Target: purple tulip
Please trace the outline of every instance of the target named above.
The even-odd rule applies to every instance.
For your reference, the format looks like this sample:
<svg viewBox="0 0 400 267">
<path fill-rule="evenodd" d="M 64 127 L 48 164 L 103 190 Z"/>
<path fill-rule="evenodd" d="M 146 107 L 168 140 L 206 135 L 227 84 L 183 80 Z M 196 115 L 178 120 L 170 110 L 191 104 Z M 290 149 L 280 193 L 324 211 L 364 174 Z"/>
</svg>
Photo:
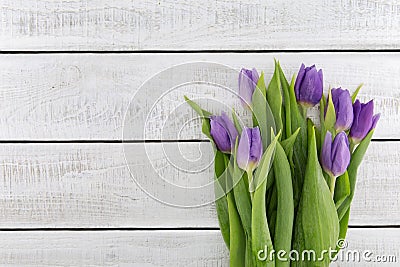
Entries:
<svg viewBox="0 0 400 267">
<path fill-rule="evenodd" d="M 219 150 L 225 153 L 231 153 L 233 147 L 236 141 L 237 135 L 238 137 L 238 132 L 233 123 L 226 114 L 224 111 L 221 116 L 210 116 L 210 127 L 211 125 L 210 133 L 216 145 Z"/>
<path fill-rule="evenodd" d="M 345 132 L 341 132 L 337 134 L 332 143 L 332 134 L 328 131 L 326 134 L 324 142 L 321 153 L 321 162 L 323 167 L 326 172 L 335 177 L 342 175 L 346 170 L 350 162 L 350 156 L 349 142 L 347 136 Z"/>
<path fill-rule="evenodd" d="M 375 128 L 378 121 L 380 117 L 380 114 L 373 115 L 374 106 L 373 99 L 367 103 L 361 103 L 357 99 L 353 105 L 354 119 L 349 135 L 355 145 L 361 142 L 361 140 L 365 138 L 369 131 Z"/>
<path fill-rule="evenodd" d="M 239 94 L 243 107 L 250 109 L 249 108 L 252 102 L 252 97 L 258 81 L 259 80 L 259 76 L 257 71 L 254 67 L 252 70 L 247 70 L 249 69 L 242 68 L 239 75 Z"/>
<path fill-rule="evenodd" d="M 380 117 L 380 113 L 376 114 L 375 114 L 372 119 L 372 125 L 370 130 L 375 129 L 378 121 L 379 121 Z"/>
<path fill-rule="evenodd" d="M 335 89 L 332 89 L 331 92 L 332 97 L 332 101 L 334 105 L 336 115 L 336 119 L 335 128 L 337 132 L 344 131 L 348 130 L 351 126 L 353 122 L 353 116 L 354 118 L 353 111 L 352 100 L 349 91 L 339 88 Z M 327 106 L 324 110 L 326 111 Z M 328 100 L 329 102 L 329 97 Z"/>
<path fill-rule="evenodd" d="M 323 74 L 321 68 L 318 72 L 314 64 L 310 67 L 306 67 L 302 64 L 298 73 L 295 84 L 295 93 L 297 101 L 302 105 L 306 107 L 310 107 L 314 106 L 318 104 L 322 96 L 323 90 Z"/>
<path fill-rule="evenodd" d="M 258 165 L 263 153 L 263 148 L 259 126 L 254 128 L 245 128 L 242 133 L 240 139 L 238 146 L 237 157 L 237 162 L 239 167 L 249 173 L 251 173 Z"/>
</svg>

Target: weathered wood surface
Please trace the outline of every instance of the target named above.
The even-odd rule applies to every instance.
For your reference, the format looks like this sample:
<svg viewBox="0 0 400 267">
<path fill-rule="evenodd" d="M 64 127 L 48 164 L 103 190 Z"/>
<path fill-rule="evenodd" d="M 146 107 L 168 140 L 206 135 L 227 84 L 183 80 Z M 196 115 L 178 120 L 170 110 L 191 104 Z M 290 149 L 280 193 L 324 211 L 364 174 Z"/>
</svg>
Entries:
<svg viewBox="0 0 400 267">
<path fill-rule="evenodd" d="M 175 50 L 234 49 L 238 50 L 269 49 L 281 50 L 294 49 L 384 49 L 399 48 L 400 40 L 400 5 L 398 1 L 356 1 L 348 0 L 322 1 L 317 4 L 313 1 L 270 1 L 256 0 L 249 2 L 220 0 L 216 1 L 207 0 L 200 2 L 196 0 L 172 1 L 152 1 L 148 0 L 136 1 L 115 0 L 73 1 L 69 0 L 55 1 L 37 0 L 33 1 L 11 0 L 1 0 L 0 5 L 0 49 L 6 50 Z"/>
<path fill-rule="evenodd" d="M 109 54 L 105 55 L 93 54 L 5 55 L 0 56 L 0 140 L 119 140 L 123 138 L 132 140 L 157 139 L 179 140 L 204 138 L 199 127 L 199 120 L 191 120 L 196 117 L 182 99 L 185 94 L 192 98 L 202 98 L 206 108 L 229 111 L 232 105 L 242 114 L 241 107 L 234 94 L 237 90 L 237 71 L 242 67 L 255 67 L 266 72 L 266 80 L 271 78 L 273 70 L 273 57 L 279 59 L 288 76 L 297 73 L 300 63 L 315 64 L 324 70 L 325 88 L 341 86 L 353 90 L 363 81 L 365 85 L 359 96 L 364 100 L 374 98 L 376 105 L 376 110 L 382 114 L 375 137 L 388 139 L 400 137 L 400 80 L 395 78 L 400 76 L 400 53 L 308 53 L 244 54 L 238 53 L 216 54 L 185 54 Z M 233 67 L 233 69 L 217 64 L 197 63 L 183 66 L 178 64 L 197 61 L 213 62 Z M 162 71 L 173 66 L 177 67 L 166 71 Z M 157 77 L 149 79 L 160 72 Z"/>
<path fill-rule="evenodd" d="M 70 228 L 101 227 L 153 227 L 157 228 L 174 227 L 218 227 L 214 206 L 210 205 L 194 208 L 180 208 L 167 205 L 155 200 L 142 191 L 134 181 L 125 162 L 123 144 L 76 144 L 1 144 L 0 149 L 0 223 L 0 228 L 19 228 L 64 227 Z M 213 196 L 213 189 L 202 190 L 174 188 L 170 190 L 162 184 L 163 179 L 185 188 L 206 185 L 212 178 L 212 153 L 210 143 L 190 143 L 146 144 L 146 152 L 140 148 L 143 144 L 129 144 L 125 146 L 128 164 L 135 169 L 136 181 L 151 194 L 156 194 L 160 200 L 190 205 L 210 202 Z M 400 225 L 400 199 L 398 174 L 400 170 L 400 142 L 374 142 L 370 147 L 359 173 L 355 198 L 353 202 L 350 225 Z"/>
<path fill-rule="evenodd" d="M 139 266 L 228 266 L 228 252 L 217 229 L 205 231 L 75 231 L 68 231 L 0 232 L 0 265 L 6 266 Z M 373 263 L 347 261 L 338 261 L 331 266 L 397 266 L 400 259 L 398 247 L 400 240 L 400 231 L 396 229 L 349 229 L 347 241 L 348 245 L 347 251 L 351 250 L 363 252 L 367 250 L 371 252 L 371 259 L 377 256 L 391 256 L 392 264 Z M 392 262 L 397 259 L 397 263 Z"/>
</svg>

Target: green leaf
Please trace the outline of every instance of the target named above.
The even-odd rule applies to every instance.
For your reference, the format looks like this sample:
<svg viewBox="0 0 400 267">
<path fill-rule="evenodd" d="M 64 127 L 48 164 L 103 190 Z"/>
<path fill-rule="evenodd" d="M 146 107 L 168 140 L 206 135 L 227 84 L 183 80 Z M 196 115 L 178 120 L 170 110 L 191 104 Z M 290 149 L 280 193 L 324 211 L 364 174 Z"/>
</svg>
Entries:
<svg viewBox="0 0 400 267">
<path fill-rule="evenodd" d="M 226 161 L 225 156 L 221 151 L 216 150 L 214 162 L 214 170 L 216 182 L 214 183 L 214 187 L 216 199 L 215 202 L 220 230 L 226 245 L 229 249 L 230 245 L 230 226 L 229 219 L 228 206 L 227 199 L 225 195 L 226 189 L 226 183 L 225 179 L 226 169 Z"/>
<path fill-rule="evenodd" d="M 270 190 L 268 189 L 271 188 L 271 187 L 274 182 L 274 178 L 275 180 L 273 173 L 274 172 L 269 172 L 268 174 L 267 181 L 266 190 Z"/>
<path fill-rule="evenodd" d="M 350 210 L 349 208 L 346 213 L 345 213 L 343 217 L 340 221 L 340 228 L 338 241 L 340 239 L 343 239 L 343 241 L 346 237 L 348 226 Z M 339 247 L 335 248 L 338 250 L 339 250 Z"/>
<path fill-rule="evenodd" d="M 302 195 L 300 200 L 298 212 L 295 224 L 295 232 L 293 245 L 293 249 L 299 251 L 310 250 L 314 250 L 317 255 L 321 255 L 322 251 L 335 248 L 339 233 L 339 222 L 335 206 L 329 188 L 324 179 L 318 159 L 314 126 L 309 126 L 309 138 L 308 157 Z M 323 261 L 294 261 L 292 266 L 329 266 L 330 260 L 328 254 L 324 254 Z"/>
<path fill-rule="evenodd" d="M 267 258 L 266 262 L 258 260 L 258 252 L 267 248 L 269 252 L 273 247 L 272 241 L 270 233 L 268 226 L 268 222 L 266 214 L 266 188 L 268 172 L 270 168 L 271 162 L 280 133 L 279 133 L 270 144 L 265 152 L 261 161 L 261 165 L 257 170 L 261 169 L 256 176 L 257 182 L 257 186 L 254 195 L 252 205 L 253 205 L 252 212 L 252 217 L 251 221 L 252 225 L 252 246 L 253 254 L 256 260 L 255 266 L 275 266 L 274 260 Z"/>
<path fill-rule="evenodd" d="M 275 206 L 275 209 L 271 210 L 271 213 L 269 214 L 267 214 L 268 222 L 268 226 L 270 231 L 273 244 L 275 244 L 274 237 L 277 233 L 276 229 L 277 219 L 277 211 Z"/>
<path fill-rule="evenodd" d="M 320 128 L 321 126 L 320 133 L 320 139 L 319 143 L 321 145 L 316 147 L 318 148 L 319 150 L 324 142 L 325 137 L 327 130 L 325 127 L 325 113 L 326 99 L 324 95 L 322 95 L 320 102 Z"/>
<path fill-rule="evenodd" d="M 360 165 L 368 148 L 375 130 L 373 128 L 361 142 L 357 147 L 351 157 L 351 160 L 348 168 L 348 172 L 349 176 L 352 194 L 353 196 L 354 192 L 356 180 L 354 179 L 356 176 L 358 168 Z"/>
<path fill-rule="evenodd" d="M 288 159 L 282 146 L 278 142 L 276 146 L 275 158 L 273 164 L 274 174 L 277 178 L 275 182 L 277 190 L 277 210 L 274 239 L 274 246 L 276 251 L 282 250 L 288 252 L 291 250 L 293 226 L 294 214 L 293 194 L 292 181 L 292 176 Z M 276 258 L 276 267 L 284 266 L 289 267 L 290 263 L 289 259 L 283 261 Z"/>
<path fill-rule="evenodd" d="M 340 225 L 339 231 L 339 235 L 337 244 L 336 249 L 336 253 L 335 253 L 331 256 L 336 256 L 341 249 L 343 249 L 343 247 L 340 247 L 339 244 L 339 240 L 345 240 L 347 232 L 348 226 L 350 209 L 349 208 L 343 217 L 341 221 L 340 219 L 339 225 Z"/>
<path fill-rule="evenodd" d="M 276 220 L 277 200 L 277 188 L 275 182 L 267 193 L 268 199 L 266 203 L 266 211 L 267 217 L 269 220 L 269 228 L 271 232 L 272 236 L 271 237 L 273 240 L 273 234 L 276 232 L 272 229 L 275 229 Z M 274 173 L 272 168 L 270 172 L 270 173 L 272 177 L 274 177 L 273 173 Z M 274 216 L 275 213 L 275 219 L 272 219 Z"/>
<path fill-rule="evenodd" d="M 307 126 L 305 118 L 302 115 L 298 106 L 294 90 L 295 80 L 295 76 L 293 76 L 291 82 L 289 90 L 290 95 L 291 121 L 291 126 L 292 130 L 300 128 L 300 131 L 296 139 L 294 146 L 294 152 L 293 156 L 294 166 L 294 173 L 292 177 L 293 182 L 294 200 L 295 207 L 297 207 L 300 200 L 303 184 L 305 171 L 305 167 L 307 162 Z"/>
<path fill-rule="evenodd" d="M 262 71 L 256 86 L 258 87 L 256 88 L 259 88 L 262 93 L 265 99 L 266 97 L 266 88 L 264 76 L 264 72 Z"/>
<path fill-rule="evenodd" d="M 253 255 L 252 246 L 251 237 L 246 237 L 246 260 L 245 266 L 247 267 L 247 266 L 251 267 L 255 265 L 255 259 Z"/>
<path fill-rule="evenodd" d="M 329 94 L 328 98 L 327 109 L 324 121 L 324 125 L 325 129 L 335 133 L 334 128 L 334 126 L 336 122 L 336 117 L 335 108 L 333 103 L 331 94 L 331 90 L 329 90 Z"/>
<path fill-rule="evenodd" d="M 236 158 L 238 142 L 237 138 L 235 145 L 234 155 L 233 159 L 234 168 L 232 176 L 234 186 L 233 191 L 234 189 L 234 195 L 237 208 L 239 214 L 247 237 L 251 239 L 251 201 L 249 192 L 248 188 L 248 184 L 246 184 L 247 174 L 240 169 L 237 164 Z"/>
<path fill-rule="evenodd" d="M 357 176 L 358 168 L 361 163 L 371 141 L 374 132 L 373 128 L 368 134 L 360 143 L 352 154 L 349 166 L 347 169 L 350 185 L 350 195 L 345 199 L 341 205 L 338 210 L 338 216 L 341 220 L 349 208 L 352 201 L 354 195 Z"/>
<path fill-rule="evenodd" d="M 287 155 L 289 156 L 293 150 L 293 147 L 296 140 L 297 136 L 300 131 L 300 128 L 298 128 L 291 136 L 286 139 L 282 141 L 281 140 L 281 144 L 286 154 Z"/>
<path fill-rule="evenodd" d="M 241 178 L 234 188 L 234 193 L 236 205 L 246 234 L 246 236 L 251 237 L 251 201 L 248 189 L 248 185 L 247 187 L 245 181 L 246 172 L 245 174 L 244 172 Z"/>
<path fill-rule="evenodd" d="M 230 191 L 227 196 L 228 207 L 230 226 L 230 266 L 237 267 L 241 267 L 245 266 L 246 252 L 246 239 L 244 231 L 241 222 L 240 217 L 235 204 L 234 193 L 233 191 Z"/>
<path fill-rule="evenodd" d="M 258 86 L 253 93 L 252 102 L 253 122 L 254 126 L 259 126 L 261 134 L 263 145 L 264 150 L 267 148 L 271 140 L 270 129 L 276 130 L 275 125 L 274 118 L 271 110 L 266 100 L 265 96 L 262 92 Z"/>
<path fill-rule="evenodd" d="M 279 71 L 279 67 L 277 62 L 275 59 L 275 68 L 273 76 L 268 86 L 268 88 L 266 94 L 267 100 L 270 106 L 274 119 L 276 126 L 276 131 L 281 131 L 283 127 L 282 118 L 282 105 L 283 99 L 282 101 L 281 84 Z"/>
<path fill-rule="evenodd" d="M 356 89 L 352 96 L 352 102 L 353 104 L 356 100 L 358 94 L 363 85 L 363 83 L 361 83 Z"/>
<path fill-rule="evenodd" d="M 349 196 L 351 192 L 350 187 L 350 183 L 349 178 L 347 170 L 345 173 L 337 178 L 336 183 L 334 197 L 335 205 L 337 209 L 338 209 L 345 199 Z"/>
<path fill-rule="evenodd" d="M 199 105 L 191 100 L 186 96 L 184 96 L 184 97 L 186 101 L 202 119 L 202 131 L 209 139 L 213 141 L 213 140 L 210 134 L 210 122 L 209 118 L 211 114 L 211 113 L 207 111 L 202 109 Z"/>
<path fill-rule="evenodd" d="M 220 151 L 216 149 L 215 148 L 214 166 L 215 178 L 217 182 L 222 190 L 221 194 L 219 195 L 225 195 L 227 194 L 228 182 L 228 166 L 229 160 L 227 155 Z"/>
<path fill-rule="evenodd" d="M 281 144 L 283 148 L 284 149 L 290 164 L 291 169 L 294 169 L 295 166 L 293 161 L 294 147 L 295 142 L 297 138 L 298 133 L 300 132 L 300 128 L 298 128 L 290 137 L 282 141 Z"/>
<path fill-rule="evenodd" d="M 254 179 L 255 189 L 256 190 L 258 189 L 257 188 L 261 186 L 261 185 L 267 178 L 269 171 L 271 168 L 275 151 L 276 145 L 281 134 L 281 132 L 278 133 L 278 134 L 267 148 L 264 153 L 261 159 L 258 167 L 255 173 Z"/>
<path fill-rule="evenodd" d="M 242 131 L 242 127 L 241 126 L 238 118 L 236 114 L 235 110 L 232 110 L 232 116 L 234 125 L 237 130 L 239 134 L 240 135 Z"/>
<path fill-rule="evenodd" d="M 258 188 L 254 193 L 252 213 L 252 239 L 251 237 L 252 245 L 253 255 L 256 261 L 255 266 L 271 266 L 271 267 L 275 266 L 274 260 L 270 261 L 268 257 L 265 262 L 258 259 L 258 252 L 267 248 L 267 252 L 268 251 L 274 250 L 266 216 L 265 203 L 266 179 Z"/>
<path fill-rule="evenodd" d="M 279 61 L 278 64 L 279 76 L 283 93 L 284 114 L 285 114 L 284 124 L 285 128 L 285 136 L 286 138 L 292 135 L 291 114 L 291 112 L 290 91 L 289 93 L 290 88 L 289 84 L 282 70 Z"/>
</svg>

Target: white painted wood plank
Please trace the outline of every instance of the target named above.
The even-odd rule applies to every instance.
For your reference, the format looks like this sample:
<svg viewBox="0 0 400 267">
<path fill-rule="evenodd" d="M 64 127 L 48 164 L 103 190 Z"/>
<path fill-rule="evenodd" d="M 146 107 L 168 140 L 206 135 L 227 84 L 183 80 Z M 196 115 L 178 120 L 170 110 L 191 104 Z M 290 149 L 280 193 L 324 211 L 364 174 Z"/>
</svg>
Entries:
<svg viewBox="0 0 400 267">
<path fill-rule="evenodd" d="M 65 227 L 69 228 L 98 227 L 218 227 L 214 205 L 207 205 L 196 208 L 180 208 L 167 205 L 153 199 L 143 192 L 131 177 L 125 162 L 122 145 L 116 144 L 1 144 L 0 149 L 0 224 L 0 228 L 16 228 Z M 205 192 L 194 190 L 181 191 L 175 188 L 170 190 L 161 185 L 161 178 L 184 187 L 205 185 L 212 177 L 212 167 L 207 167 L 212 160 L 212 152 L 209 143 L 184 143 L 178 144 L 170 143 L 162 144 L 147 144 L 147 152 L 153 165 L 146 164 L 147 156 L 138 150 L 141 144 L 128 144 L 126 151 L 138 152 L 126 158 L 129 165 L 138 169 L 135 173 L 140 179 L 140 185 L 161 196 L 175 196 L 175 200 L 186 203 L 208 202 L 213 195 L 212 188 Z M 373 142 L 360 170 L 350 221 L 350 225 L 400 225 L 400 198 L 398 174 L 400 170 L 400 142 Z"/>
<path fill-rule="evenodd" d="M 206 98 L 209 102 L 206 108 L 227 110 L 233 105 L 241 114 L 240 104 L 232 93 L 218 86 L 192 81 L 207 81 L 216 82 L 237 92 L 237 73 L 219 65 L 202 63 L 176 67 L 172 73 L 163 73 L 156 79 L 152 78 L 145 88 L 139 89 L 144 82 L 165 69 L 183 63 L 200 61 L 213 62 L 229 66 L 238 71 L 243 67 L 256 67 L 260 70 L 265 70 L 267 80 L 272 76 L 274 57 L 281 60 L 282 66 L 288 76 L 297 73 L 300 63 L 315 64 L 324 70 L 325 88 L 341 86 L 353 90 L 363 81 L 365 85 L 359 96 L 364 100 L 374 98 L 376 103 L 376 111 L 383 113 L 375 137 L 388 139 L 400 137 L 400 80 L 395 78 L 400 76 L 400 53 L 312 53 L 242 54 L 238 53 L 218 54 L 185 54 L 94 54 L 8 55 L 1 55 L 0 62 L 0 140 L 121 140 L 123 135 L 124 115 L 127 114 L 125 126 L 130 128 L 125 133 L 126 138 L 135 140 L 150 139 L 200 139 L 205 137 L 200 133 L 199 120 L 192 121 L 194 114 L 183 101 L 183 94 L 193 98 Z M 176 87 L 172 87 L 187 81 L 192 82 Z M 129 106 L 130 101 L 135 94 L 135 101 Z"/>
<path fill-rule="evenodd" d="M 0 265 L 9 266 L 141 266 L 228 266 L 228 253 L 218 230 L 208 231 L 78 231 L 56 231 L 14 232 L 0 232 Z M 371 258 L 377 256 L 394 256 L 397 262 L 389 264 L 346 261 L 338 261 L 331 266 L 397 266 L 400 259 L 398 247 L 400 240 L 400 229 L 372 229 L 349 229 L 347 241 L 348 245 L 347 251 L 351 250 L 363 252 L 368 250 L 372 253 Z"/>
<path fill-rule="evenodd" d="M 400 252 L 399 248 L 400 240 L 400 229 L 396 228 L 392 228 L 372 229 L 374 228 L 356 229 L 348 229 L 346 240 L 347 247 L 341 252 L 339 252 L 337 261 L 331 264 L 331 266 L 361 266 L 365 267 L 380 266 L 399 266 L 400 258 Z M 360 261 L 354 260 L 346 260 L 347 258 L 356 259 L 352 256 L 355 251 L 360 253 Z M 369 259 L 368 261 L 362 259 L 365 257 Z"/>
<path fill-rule="evenodd" d="M 294 49 L 360 49 L 399 48 L 400 36 L 398 29 L 400 25 L 400 6 L 398 0 L 382 1 L 356 1 L 348 0 L 322 1 L 317 4 L 313 1 L 271 1 L 255 0 L 250 2 L 242 1 L 208 0 L 199 2 L 195 0 L 174 1 L 170 0 L 158 1 L 145 0 L 141 1 L 106 0 L 84 1 L 55 1 L 37 0 L 33 1 L 13 0 L 1 0 L 0 49 L 5 50 L 150 50 L 154 49 L 173 50 L 230 49 L 273 49 L 277 50 Z"/>
</svg>

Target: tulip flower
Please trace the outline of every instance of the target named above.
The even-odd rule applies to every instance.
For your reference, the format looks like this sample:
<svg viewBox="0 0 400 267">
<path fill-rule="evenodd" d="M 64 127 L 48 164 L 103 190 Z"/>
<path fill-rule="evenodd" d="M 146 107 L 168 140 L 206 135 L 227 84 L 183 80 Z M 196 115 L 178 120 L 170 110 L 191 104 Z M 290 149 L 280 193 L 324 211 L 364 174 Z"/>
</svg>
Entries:
<svg viewBox="0 0 400 267">
<path fill-rule="evenodd" d="M 354 120 L 349 134 L 353 144 L 358 144 L 363 140 L 370 130 L 374 129 L 380 117 L 380 114 L 373 115 L 374 104 L 372 100 L 367 103 L 361 103 L 357 99 L 353 105 Z"/>
<path fill-rule="evenodd" d="M 210 116 L 210 133 L 216 145 L 219 150 L 225 153 L 231 153 L 232 149 L 234 146 L 236 139 L 238 135 L 238 132 L 233 123 L 224 111 L 221 116 Z"/>
<path fill-rule="evenodd" d="M 315 64 L 310 67 L 306 67 L 302 64 L 298 73 L 295 84 L 295 92 L 296 98 L 298 103 L 305 107 L 310 107 L 314 106 L 319 103 L 322 96 L 323 90 L 323 77 L 322 70 L 317 71 Z"/>
<path fill-rule="evenodd" d="M 337 132 L 345 131 L 349 129 L 353 122 L 353 109 L 352 100 L 349 91 L 339 88 L 331 90 L 332 100 L 335 110 L 336 115 L 336 119 L 335 128 Z M 326 107 L 325 110 L 326 112 Z"/>
<path fill-rule="evenodd" d="M 242 68 L 239 75 L 239 94 L 243 107 L 249 109 L 252 102 L 252 97 L 258 81 L 259 79 L 259 75 L 256 69 L 254 68 L 251 70 L 247 70 L 249 69 Z"/>
<path fill-rule="evenodd" d="M 248 173 L 252 173 L 258 165 L 263 153 L 263 148 L 259 126 L 254 128 L 245 128 L 242 133 L 239 141 L 237 155 L 237 162 L 239 167 L 244 170 Z"/>
<path fill-rule="evenodd" d="M 330 188 L 333 195 L 334 191 L 335 183 L 337 177 L 344 174 L 350 162 L 350 157 L 351 157 L 348 138 L 345 132 L 341 132 L 337 134 L 332 143 L 332 134 L 328 131 L 326 134 L 323 146 L 321 152 L 321 162 L 322 166 L 326 173 L 328 173 L 331 178 L 331 183 Z"/>
</svg>

